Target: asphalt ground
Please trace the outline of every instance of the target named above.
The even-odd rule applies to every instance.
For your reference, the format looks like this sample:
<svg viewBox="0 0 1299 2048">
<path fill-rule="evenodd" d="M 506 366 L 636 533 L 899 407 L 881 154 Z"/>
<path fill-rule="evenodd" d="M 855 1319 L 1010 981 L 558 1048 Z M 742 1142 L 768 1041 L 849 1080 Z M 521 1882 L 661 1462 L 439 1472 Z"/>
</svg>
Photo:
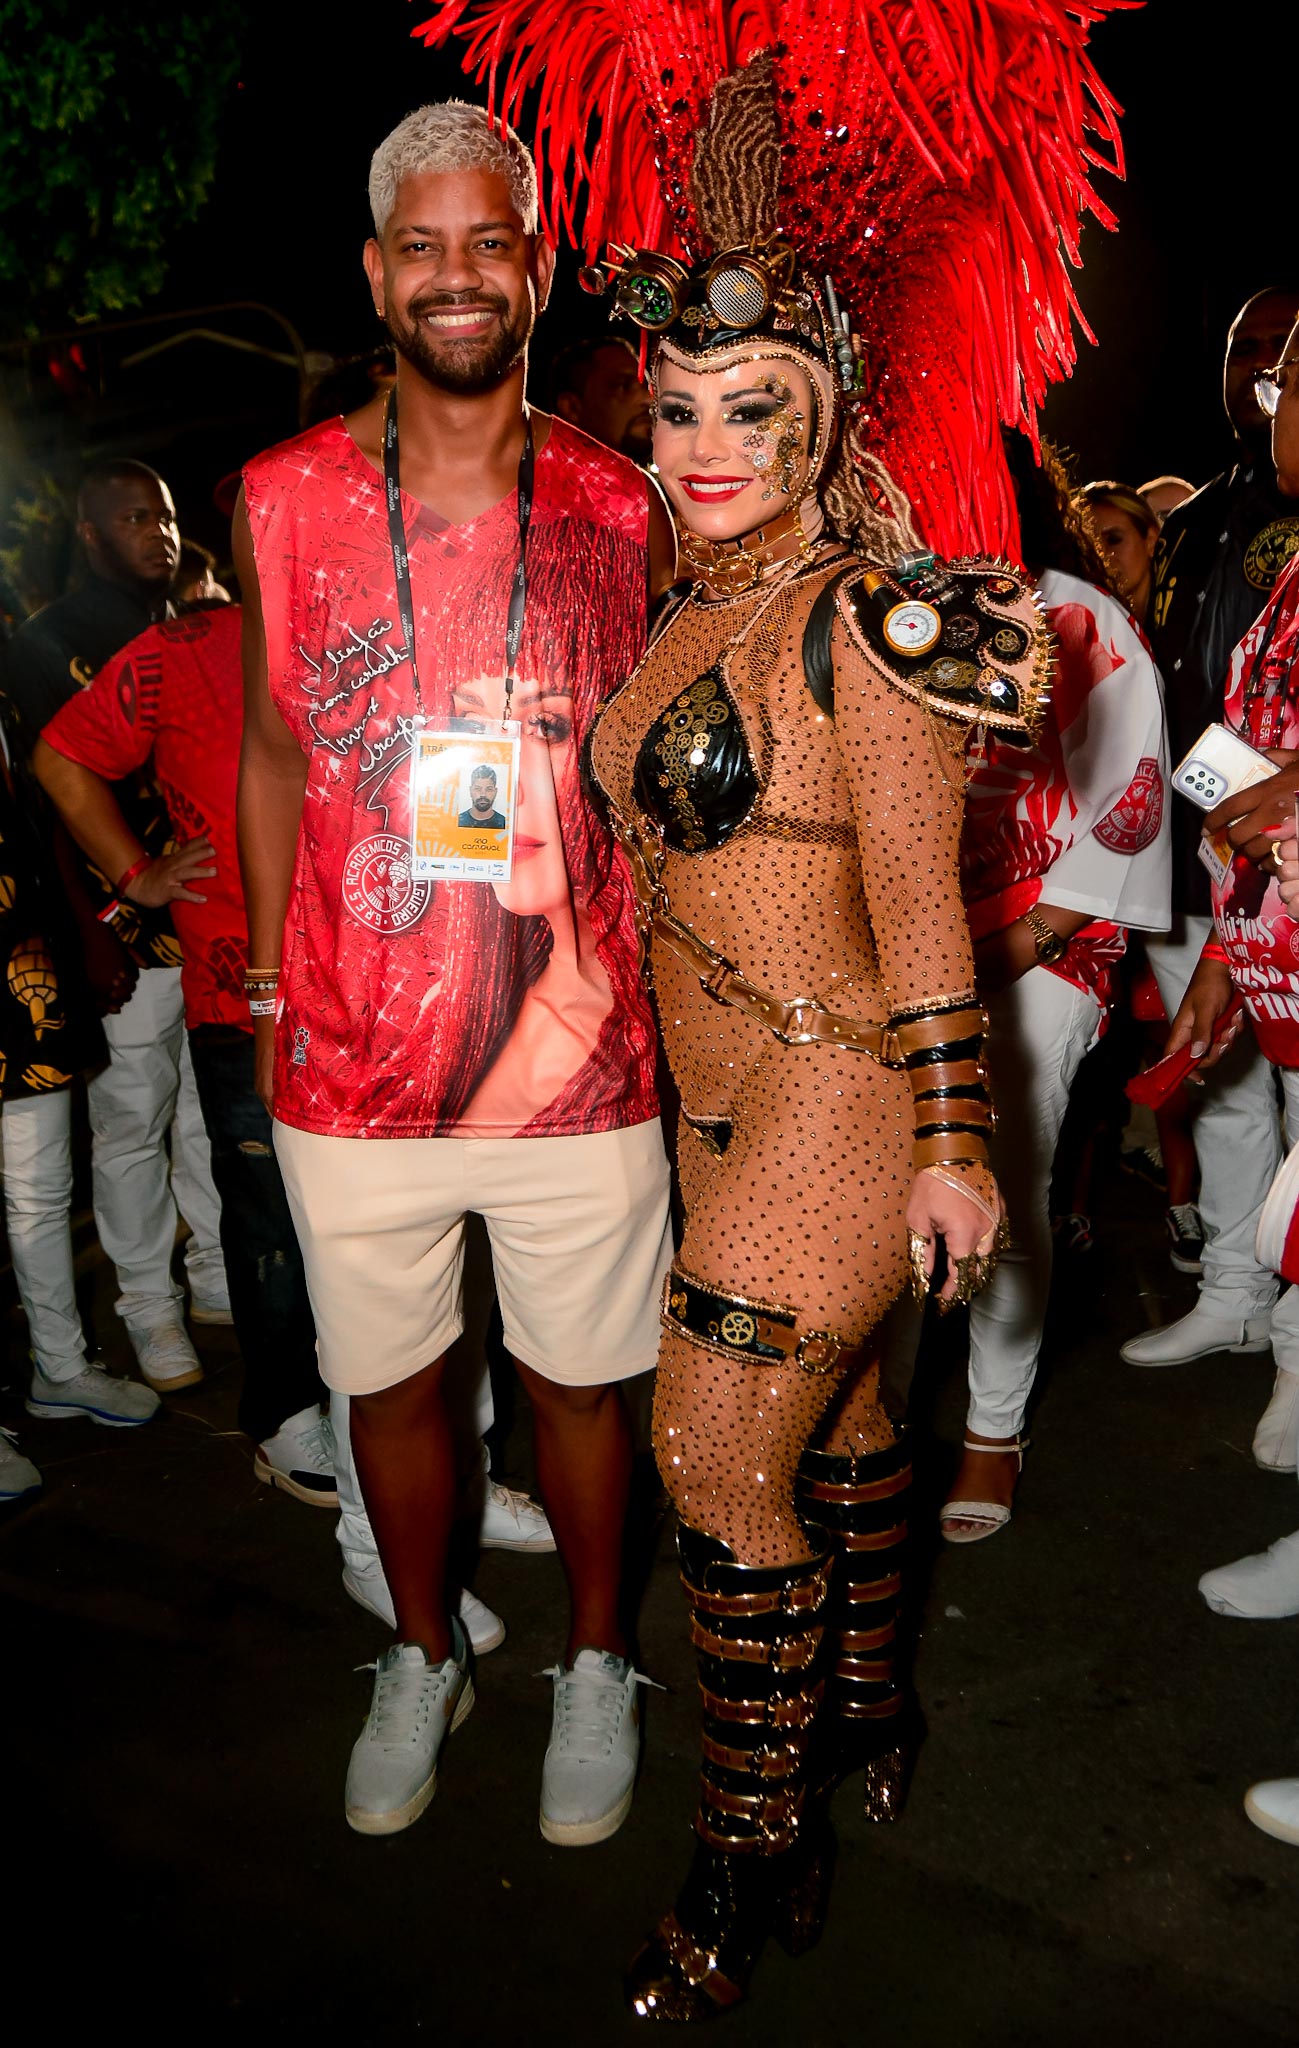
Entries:
<svg viewBox="0 0 1299 2048">
<path fill-rule="evenodd" d="M 437 1799 L 414 1829 L 385 1841 L 359 1838 L 343 1822 L 342 1782 L 385 1632 L 341 1592 L 332 1516 L 262 1488 L 234 1422 L 239 1353 L 230 1331 L 195 1332 L 208 1377 L 144 1430 L 124 1432 L 23 1418 L 23 1324 L 13 1311 L 0 1411 L 45 1473 L 44 1492 L 0 1521 L 7 1901 L 3 1916 L 7 2038 L 206 2042 L 318 2039 L 377 2045 L 409 2034 L 447 2044 L 617 2044 L 647 2035 L 621 2008 L 620 1967 L 673 1896 L 690 1851 L 697 1707 L 670 1530 L 649 1466 L 642 1471 L 633 1544 L 640 1667 L 668 1689 L 646 1693 L 644 1761 L 632 1816 L 614 1840 L 579 1852 L 549 1847 L 537 1830 L 538 1778 L 550 1720 L 545 1668 L 564 1642 L 563 1585 L 555 1557 L 484 1554 L 474 1584 L 508 1622 L 508 1642 L 480 1665 L 477 1708 L 445 1752 Z M 1010 1529 L 963 1551 L 938 1546 L 933 1524 L 961 1431 L 963 1358 L 957 1328 L 927 1346 L 914 1398 L 919 1472 L 916 1677 L 929 1728 L 903 1821 L 885 1829 L 864 1822 L 850 1781 L 835 1807 L 840 1857 L 828 1931 L 811 1956 L 765 1955 L 749 2003 L 711 2032 L 737 2048 L 973 2048 L 973 2044 L 1160 2044 L 1220 2048 L 1299 2040 L 1295 2003 L 1297 1851 L 1264 1837 L 1243 1818 L 1242 1794 L 1254 1778 L 1299 1771 L 1299 1622 L 1238 1624 L 1210 1615 L 1195 1590 L 1198 1573 L 1299 1526 L 1296 1482 L 1255 1469 L 1249 1439 L 1271 1385 L 1270 1358 L 1220 1356 L 1177 1369 L 1137 1372 L 1117 1358 L 1122 1337 L 1189 1307 L 1195 1287 L 1167 1265 L 1157 1195 L 1117 1175 L 1097 1205 L 1095 1250 L 1058 1272 L 1030 1452 Z M 91 1245 L 80 1259 L 89 1316 L 112 1364 L 128 1362 L 102 1258 Z M 530 1480 L 527 1402 L 520 1393 L 497 1467 L 514 1484 Z"/>
</svg>

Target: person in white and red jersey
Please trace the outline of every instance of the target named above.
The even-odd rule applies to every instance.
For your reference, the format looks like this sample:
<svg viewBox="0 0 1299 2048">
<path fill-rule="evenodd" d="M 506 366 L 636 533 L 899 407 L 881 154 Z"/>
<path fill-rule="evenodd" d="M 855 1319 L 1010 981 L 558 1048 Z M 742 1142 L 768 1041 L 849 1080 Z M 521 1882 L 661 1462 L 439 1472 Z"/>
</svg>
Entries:
<svg viewBox="0 0 1299 2048">
<path fill-rule="evenodd" d="M 1279 486 L 1270 453 L 1268 420 L 1256 401 L 1256 378 L 1276 364 L 1299 307 L 1299 291 L 1291 286 L 1258 292 L 1242 307 L 1229 332 L 1223 372 L 1222 398 L 1237 446 L 1235 464 L 1166 516 L 1155 558 L 1150 638 L 1165 690 L 1171 763 L 1180 763 L 1208 724 L 1220 721 L 1230 653 L 1263 607 L 1281 570 L 1299 546 L 1299 508 Z M 1274 1080 L 1251 1035 L 1244 1035 L 1193 1092 L 1192 1134 L 1200 1172 L 1199 1210 L 1204 1229 L 1200 1284 L 1194 1308 L 1163 1326 L 1143 1329 L 1120 1347 L 1123 1360 L 1144 1370 L 1173 1367 L 1215 1354 L 1266 1352 L 1277 1284 L 1254 1256 L 1259 1214 L 1282 1156 Z M 1172 808 L 1172 919 L 1168 933 L 1145 947 L 1166 1016 L 1176 1015 L 1212 927 L 1209 877 L 1199 860 L 1200 820 L 1193 805 L 1179 798 Z"/>
<path fill-rule="evenodd" d="M 1022 546 L 1059 647 L 1049 719 L 1036 749 L 1009 748 L 994 738 L 972 757 L 963 846 L 963 880 L 979 985 L 991 1021 L 987 1053 L 998 1120 L 991 1156 L 1007 1205 L 1012 1241 L 995 1275 L 970 1306 L 970 1404 L 963 1453 L 940 1523 L 947 1541 L 969 1543 L 989 1536 L 1007 1523 L 1023 1450 L 1022 1429 L 1041 1344 L 1053 1260 L 1048 1204 L 1052 1163 L 1075 1072 L 1103 1028 L 1114 966 L 1125 950 L 1128 929 L 1161 930 L 1167 927 L 1169 884 L 1166 751 L 1159 680 L 1145 639 L 1127 609 L 1103 588 L 1105 571 L 1070 497 L 1063 468 L 1047 445 L 1038 468 L 1022 436 L 1007 442 L 1021 520 Z"/>
<path fill-rule="evenodd" d="M 1279 575 L 1269 601 L 1231 655 L 1225 694 L 1225 723 L 1278 763 L 1279 773 L 1221 805 L 1204 823 L 1207 835 L 1227 832 L 1236 854 L 1212 893 L 1216 934 L 1207 943 L 1170 1033 L 1169 1050 L 1190 1047 L 1206 1067 L 1216 1062 L 1231 1030 L 1213 1044 L 1213 1032 L 1235 989 L 1240 992 L 1257 1046 L 1281 1079 L 1290 1145 L 1299 1133 L 1299 850 L 1294 809 L 1299 785 L 1299 555 Z M 1234 1618 L 1270 1619 L 1299 1615 L 1299 1534 L 1298 1529 L 1261 1552 L 1206 1572 L 1199 1589 L 1213 1611 Z M 1299 1287 L 1290 1286 L 1272 1311 L 1271 1328 L 1277 1371 L 1273 1393 L 1255 1436 L 1254 1457 L 1265 1468 L 1294 1472 L 1299 1461 Z M 1280 491 L 1291 500 L 1299 497 L 1299 323 L 1289 333 L 1277 364 L 1257 378 L 1258 403 L 1272 421 L 1272 452 Z M 1246 1814 L 1264 1833 L 1299 1846 L 1299 1776 L 1255 1783 L 1245 1797 Z"/>
<path fill-rule="evenodd" d="M 554 1677 L 552 1733 L 543 1771 L 541 1827 L 549 1840 L 574 1847 L 612 1834 L 629 1810 L 637 1760 L 637 1684 L 618 1604 L 632 1437 L 621 1382 L 656 1362 L 660 1286 L 671 1254 L 667 1172 L 654 1083 L 654 1024 L 639 980 L 630 873 L 582 791 L 579 756 L 593 717 L 643 652 L 649 600 L 676 568 L 671 523 L 655 486 L 627 460 L 524 403 L 528 337 L 548 291 L 554 254 L 538 234 L 535 167 L 517 136 L 459 101 L 417 109 L 379 146 L 370 171 L 369 287 L 398 352 L 397 387 L 250 462 L 234 533 L 245 606 L 246 715 L 239 813 L 261 1078 L 306 1265 L 325 1381 L 349 1401 L 352 1454 L 393 1603 L 397 1640 L 378 1661 L 371 1718 L 352 1752 L 344 1810 L 355 1830 L 380 1835 L 411 1825 L 434 1795 L 441 1741 L 473 1704 L 468 1647 L 445 1584 L 455 1482 L 444 1356 L 460 1332 L 465 1215 L 486 1218 L 505 1333 L 533 1405 L 538 1481 L 572 1596 L 569 1644 Z M 513 859 L 485 877 L 422 873 L 413 840 L 412 754 L 418 733 L 462 741 L 467 768 L 492 762 Z"/>
</svg>

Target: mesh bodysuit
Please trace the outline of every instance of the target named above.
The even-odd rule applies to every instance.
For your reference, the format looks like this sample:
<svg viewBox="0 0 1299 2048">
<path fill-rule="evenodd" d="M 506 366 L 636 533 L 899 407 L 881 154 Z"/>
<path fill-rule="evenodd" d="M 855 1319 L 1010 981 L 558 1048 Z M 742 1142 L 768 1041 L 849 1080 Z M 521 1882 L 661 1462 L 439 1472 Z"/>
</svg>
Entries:
<svg viewBox="0 0 1299 2048">
<path fill-rule="evenodd" d="M 814 599 L 842 560 L 729 600 L 688 599 L 669 619 L 631 680 L 606 708 L 595 734 L 591 764 L 625 842 L 650 858 L 672 915 L 759 989 L 784 999 L 813 996 L 841 1016 L 882 1025 L 894 1012 L 945 1008 L 973 994 L 973 966 L 958 880 L 964 730 L 906 695 L 838 615 L 833 628 L 834 716 L 819 711 L 803 674 L 803 633 Z M 651 938 L 649 960 L 668 1058 L 681 1096 L 680 1168 L 687 1227 L 669 1285 L 720 1297 L 734 1309 L 687 1331 L 665 1316 L 655 1408 L 655 1453 L 683 1520 L 728 1544 L 742 1564 L 784 1564 L 808 1555 L 794 1509 L 793 1474 L 808 1442 L 855 1453 L 888 1445 L 894 1433 L 879 1403 L 872 1334 L 907 1278 L 905 1213 L 912 1183 L 912 1099 L 905 1075 L 844 1044 L 785 1045 L 757 1018 L 713 998 L 692 966 Z M 758 1313 L 792 1319 L 799 1334 L 830 1333 L 847 1356 L 819 1371 L 788 1357 L 734 1356 L 726 1337 Z"/>
</svg>

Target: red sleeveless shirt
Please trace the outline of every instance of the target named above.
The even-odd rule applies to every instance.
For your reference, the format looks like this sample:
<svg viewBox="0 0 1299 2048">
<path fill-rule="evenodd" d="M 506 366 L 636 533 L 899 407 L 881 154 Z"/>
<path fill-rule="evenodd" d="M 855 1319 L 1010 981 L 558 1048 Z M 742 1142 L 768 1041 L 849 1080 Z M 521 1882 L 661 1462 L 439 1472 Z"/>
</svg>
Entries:
<svg viewBox="0 0 1299 2048">
<path fill-rule="evenodd" d="M 272 699 L 310 761 L 283 947 L 276 1042 L 275 1116 L 305 1131 L 355 1137 L 566 1135 L 622 1128 L 656 1115 L 653 1024 L 638 972 L 630 880 L 623 856 L 585 798 L 579 762 L 596 707 L 622 683 L 644 647 L 648 588 L 648 483 L 633 465 L 556 419 L 537 458 L 527 565 L 527 608 L 512 709 L 523 730 L 514 879 L 509 885 L 415 880 L 409 862 L 409 757 L 416 696 L 398 617 L 382 477 L 336 419 L 253 459 L 243 477 L 261 588 Z M 518 552 L 517 498 L 457 526 L 404 496 L 423 708 L 430 724 L 498 706 L 509 592 Z"/>
</svg>

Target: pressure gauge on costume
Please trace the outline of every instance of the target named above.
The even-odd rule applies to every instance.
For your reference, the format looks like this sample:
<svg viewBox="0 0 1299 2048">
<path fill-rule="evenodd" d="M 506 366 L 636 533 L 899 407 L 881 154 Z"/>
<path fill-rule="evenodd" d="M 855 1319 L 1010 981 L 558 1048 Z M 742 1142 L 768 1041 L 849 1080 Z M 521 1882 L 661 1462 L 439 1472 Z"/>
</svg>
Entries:
<svg viewBox="0 0 1299 2048">
<path fill-rule="evenodd" d="M 907 655 L 919 655 L 928 651 L 939 639 L 942 623 L 939 613 L 933 606 L 916 599 L 909 599 L 893 606 L 886 614 L 881 625 L 886 643 L 896 652 Z"/>
</svg>

